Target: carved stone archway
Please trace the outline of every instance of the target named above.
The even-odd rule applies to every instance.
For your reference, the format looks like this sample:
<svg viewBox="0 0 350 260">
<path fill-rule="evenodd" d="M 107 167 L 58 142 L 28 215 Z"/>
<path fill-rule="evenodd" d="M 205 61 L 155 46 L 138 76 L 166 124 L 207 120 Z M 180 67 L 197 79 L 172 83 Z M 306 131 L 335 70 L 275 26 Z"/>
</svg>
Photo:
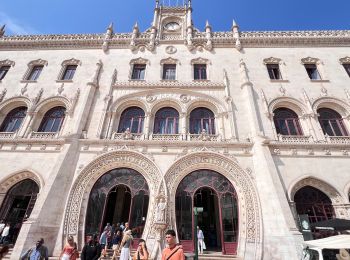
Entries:
<svg viewBox="0 0 350 260">
<path fill-rule="evenodd" d="M 332 203 L 332 205 L 335 211 L 336 217 L 343 218 L 347 218 L 348 214 L 347 210 L 344 206 L 345 201 L 341 194 L 333 187 L 329 184 L 325 182 L 315 178 L 311 177 L 305 177 L 298 181 L 293 184 L 289 190 L 289 198 L 293 205 L 294 205 L 294 199 L 296 192 L 300 190 L 302 188 L 308 186 L 310 186 L 319 190 L 328 196 Z"/>
<path fill-rule="evenodd" d="M 162 177 L 159 169 L 152 161 L 142 154 L 140 153 L 128 150 L 122 150 L 118 151 L 114 151 L 101 155 L 89 164 L 80 172 L 73 185 L 67 203 L 64 224 L 63 240 L 67 235 L 71 235 L 75 236 L 79 246 L 81 247 L 84 242 L 83 236 L 85 229 L 85 219 L 88 201 L 91 189 L 96 181 L 103 175 L 112 169 L 121 168 L 130 168 L 135 170 L 142 174 L 147 181 L 150 192 L 150 198 L 146 222 L 143 237 L 147 236 L 153 216 L 154 199 L 157 193 L 159 186 L 162 182 Z"/>
<path fill-rule="evenodd" d="M 16 184 L 26 179 L 30 179 L 37 183 L 38 187 L 39 185 L 39 190 L 41 190 L 44 184 L 42 179 L 36 174 L 30 171 L 24 170 L 17 173 L 12 174 L 11 176 L 7 177 L 4 179 L 0 180 L 0 207 L 8 191 Z"/>
<path fill-rule="evenodd" d="M 257 191 L 254 183 L 249 174 L 240 167 L 237 162 L 221 154 L 213 152 L 204 151 L 190 154 L 178 159 L 170 168 L 165 175 L 164 179 L 168 189 L 169 199 L 169 206 L 168 219 L 167 223 L 170 223 L 170 227 L 176 230 L 175 199 L 176 190 L 183 178 L 190 173 L 196 170 L 204 169 L 216 171 L 226 177 L 232 184 L 237 192 L 239 212 L 239 235 L 237 256 L 247 259 L 261 259 L 262 254 L 261 243 L 262 238 L 260 205 Z"/>
</svg>

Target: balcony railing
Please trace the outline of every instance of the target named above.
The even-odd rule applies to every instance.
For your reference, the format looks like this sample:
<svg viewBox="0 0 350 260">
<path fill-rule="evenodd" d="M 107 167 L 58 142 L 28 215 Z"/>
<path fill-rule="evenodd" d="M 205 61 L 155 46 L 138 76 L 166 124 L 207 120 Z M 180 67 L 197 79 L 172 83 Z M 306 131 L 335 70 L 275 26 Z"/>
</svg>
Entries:
<svg viewBox="0 0 350 260">
<path fill-rule="evenodd" d="M 215 142 L 220 141 L 219 135 L 200 134 L 188 134 L 187 136 L 187 140 L 192 141 L 211 141 Z"/>
<path fill-rule="evenodd" d="M 158 141 L 181 141 L 182 139 L 182 135 L 180 134 L 152 134 L 151 136 L 151 140 Z"/>
<path fill-rule="evenodd" d="M 0 132 L 0 139 L 11 139 L 15 138 L 16 134 L 16 132 Z"/>
<path fill-rule="evenodd" d="M 114 132 L 112 135 L 111 139 L 114 140 L 143 140 L 144 138 L 144 134 L 140 133 L 120 133 Z"/>
<path fill-rule="evenodd" d="M 58 138 L 59 132 L 31 132 L 29 138 L 32 139 L 54 139 Z"/>
<path fill-rule="evenodd" d="M 308 136 L 292 135 L 280 135 L 279 133 L 278 137 L 278 141 L 280 142 L 292 144 L 305 144 L 313 142 L 313 140 L 312 136 Z"/>
<path fill-rule="evenodd" d="M 330 136 L 326 135 L 325 138 L 327 143 L 332 144 L 346 144 L 346 145 L 350 144 L 350 136 Z"/>
</svg>

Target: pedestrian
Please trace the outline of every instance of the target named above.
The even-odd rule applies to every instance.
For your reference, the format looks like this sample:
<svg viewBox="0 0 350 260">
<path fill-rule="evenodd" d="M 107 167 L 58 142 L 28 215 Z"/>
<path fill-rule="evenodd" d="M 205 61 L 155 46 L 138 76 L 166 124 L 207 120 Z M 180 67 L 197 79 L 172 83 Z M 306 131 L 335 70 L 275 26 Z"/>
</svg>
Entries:
<svg viewBox="0 0 350 260">
<path fill-rule="evenodd" d="M 168 245 L 163 251 L 162 254 L 162 260 L 185 260 L 185 257 L 184 252 L 181 245 L 177 245 L 176 242 L 176 234 L 174 230 L 169 230 L 166 232 L 166 236 L 165 238 Z"/>
<path fill-rule="evenodd" d="M 205 243 L 204 240 L 204 236 L 203 231 L 199 228 L 201 227 L 197 226 L 197 232 L 198 246 L 198 250 L 199 254 L 203 254 L 203 250 L 206 249 Z"/>
<path fill-rule="evenodd" d="M 123 233 L 124 227 L 125 229 L 124 223 L 125 222 L 121 222 L 120 227 Z"/>
<path fill-rule="evenodd" d="M 41 238 L 35 243 L 37 244 L 33 247 L 29 249 L 22 255 L 20 259 L 23 260 L 48 260 L 48 251 L 47 247 L 44 246 L 44 240 L 45 239 Z"/>
<path fill-rule="evenodd" d="M 102 250 L 102 256 L 104 256 L 105 257 L 107 252 L 108 240 L 107 242 L 108 235 L 108 231 L 109 233 L 107 226 L 102 233 L 100 237 L 99 243 L 100 243 Z"/>
<path fill-rule="evenodd" d="M 0 259 L 1 259 L 6 256 L 6 255 L 9 251 L 9 246 L 8 245 L 4 245 L 0 250 Z"/>
<path fill-rule="evenodd" d="M 128 230 L 124 233 L 123 238 L 120 247 L 121 249 L 120 256 L 119 260 L 129 260 L 130 258 L 130 249 L 132 242 L 133 239 L 131 230 Z"/>
<path fill-rule="evenodd" d="M 129 224 L 130 223 L 126 222 L 123 230 L 123 233 L 129 230 L 130 230 Z"/>
<path fill-rule="evenodd" d="M 77 249 L 77 245 L 74 241 L 74 240 L 73 236 L 68 236 L 67 240 L 67 244 L 64 246 L 63 250 L 60 255 L 60 260 L 75 260 L 79 257 L 79 253 Z"/>
<path fill-rule="evenodd" d="M 91 240 L 84 246 L 82 250 L 80 259 L 83 260 L 97 260 L 100 258 L 102 249 L 101 246 L 97 240 L 98 240 L 98 236 L 95 234 L 94 234 Z"/>
<path fill-rule="evenodd" d="M 1 241 L 0 243 L 3 244 L 6 242 L 8 242 L 10 230 L 10 226 L 9 223 L 6 223 L 6 224 L 2 231 L 1 236 Z"/>
<path fill-rule="evenodd" d="M 120 245 L 122 239 L 122 235 L 120 234 L 122 234 L 120 230 L 116 230 L 118 231 L 114 234 L 114 236 L 112 240 L 112 247 L 113 253 L 112 260 L 116 260 L 119 253 L 118 254 Z"/>
<path fill-rule="evenodd" d="M 134 255 L 132 259 L 133 260 L 148 260 L 149 254 L 148 250 L 147 249 L 146 243 L 144 239 L 140 239 L 138 245 L 137 250 Z"/>
</svg>

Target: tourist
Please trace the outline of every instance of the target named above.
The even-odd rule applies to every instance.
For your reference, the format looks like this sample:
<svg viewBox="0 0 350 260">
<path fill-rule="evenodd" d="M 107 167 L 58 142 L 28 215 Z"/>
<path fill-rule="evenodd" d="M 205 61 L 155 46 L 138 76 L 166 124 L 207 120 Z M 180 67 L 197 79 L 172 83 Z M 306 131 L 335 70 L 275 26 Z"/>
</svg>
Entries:
<svg viewBox="0 0 350 260">
<path fill-rule="evenodd" d="M 97 260 L 100 258 L 101 254 L 101 246 L 98 242 L 97 239 L 98 239 L 97 235 L 93 235 L 92 239 L 84 246 L 82 250 L 80 259 L 83 260 Z"/>
<path fill-rule="evenodd" d="M 102 250 L 102 254 L 105 258 L 107 252 L 108 240 L 107 242 L 108 232 L 109 232 L 107 226 L 102 233 L 100 237 L 99 243 L 100 243 Z"/>
<path fill-rule="evenodd" d="M 44 240 L 45 239 L 41 238 L 36 242 L 36 245 L 28 250 L 22 255 L 20 259 L 23 260 L 33 260 L 31 259 L 40 260 L 38 259 L 43 260 L 43 259 L 48 260 L 48 249 L 42 244 L 44 244 Z"/>
<path fill-rule="evenodd" d="M 123 232 L 123 231 L 125 227 L 123 222 L 121 222 L 120 227 L 121 231 Z"/>
<path fill-rule="evenodd" d="M 120 244 L 122 239 L 122 235 L 120 234 L 122 234 L 120 230 L 116 230 L 118 231 L 114 234 L 112 241 L 112 247 L 113 253 L 112 260 L 116 260 L 118 255 Z"/>
<path fill-rule="evenodd" d="M 166 233 L 166 237 L 165 237 L 167 245 L 169 246 L 165 248 L 162 253 L 162 260 L 185 260 L 185 256 L 183 250 L 181 246 L 176 244 L 176 234 L 174 230 L 168 230 Z"/>
<path fill-rule="evenodd" d="M 132 242 L 133 239 L 131 230 L 128 230 L 124 233 L 123 238 L 120 246 L 121 250 L 120 256 L 119 260 L 129 260 L 130 258 L 130 249 Z"/>
<path fill-rule="evenodd" d="M 203 254 L 203 250 L 207 248 L 206 247 L 204 241 L 204 236 L 203 231 L 199 228 L 201 227 L 197 226 L 197 232 L 198 246 L 198 250 L 199 254 Z"/>
<path fill-rule="evenodd" d="M 10 229 L 10 225 L 7 223 L 3 229 L 1 235 L 1 239 L 0 243 L 3 244 L 6 242 L 8 242 L 9 238 Z"/>
<path fill-rule="evenodd" d="M 132 259 L 133 260 L 148 260 L 149 255 L 146 244 L 145 240 L 141 239 L 140 238 L 138 245 L 137 250 L 134 255 Z"/>
<path fill-rule="evenodd" d="M 79 253 L 77 249 L 77 245 L 74 241 L 74 240 L 73 236 L 69 236 L 67 239 L 67 243 L 64 247 L 63 250 L 60 255 L 60 260 L 75 260 L 79 257 Z"/>
<path fill-rule="evenodd" d="M 123 233 L 129 230 L 130 230 L 129 223 L 127 222 L 126 221 L 125 226 L 123 230 Z"/>
<path fill-rule="evenodd" d="M 0 259 L 1 259 L 6 256 L 6 255 L 9 251 L 9 246 L 8 245 L 4 245 L 0 250 Z"/>
</svg>

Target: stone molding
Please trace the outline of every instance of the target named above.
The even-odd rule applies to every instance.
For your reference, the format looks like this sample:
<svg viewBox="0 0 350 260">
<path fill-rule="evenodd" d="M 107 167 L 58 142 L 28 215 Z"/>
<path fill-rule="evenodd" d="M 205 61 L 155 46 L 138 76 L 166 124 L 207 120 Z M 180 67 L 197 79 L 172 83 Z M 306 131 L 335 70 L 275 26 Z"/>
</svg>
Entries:
<svg viewBox="0 0 350 260">
<path fill-rule="evenodd" d="M 273 115 L 275 109 L 279 108 L 284 107 L 288 108 L 292 110 L 300 116 L 304 115 L 302 114 L 307 114 L 307 109 L 305 105 L 300 101 L 292 97 L 288 97 L 286 96 L 284 97 L 278 97 L 269 102 L 268 107 L 268 113 L 271 115 Z"/>
<path fill-rule="evenodd" d="M 78 175 L 73 184 L 69 195 L 66 207 L 64 221 L 64 235 L 74 235 L 77 239 L 78 245 L 82 246 L 85 242 L 83 237 L 85 228 L 85 218 L 84 218 L 91 189 L 97 180 L 103 175 L 109 171 L 116 168 L 126 167 L 134 169 L 144 176 L 148 184 L 150 192 L 150 197 L 148 213 L 144 232 L 142 236 L 147 236 L 147 234 L 153 214 L 152 209 L 154 202 L 154 198 L 159 187 L 162 182 L 163 178 L 159 169 L 152 160 L 149 159 L 141 153 L 129 150 L 120 150 L 106 153 L 96 158 L 78 173 Z"/>
<path fill-rule="evenodd" d="M 265 65 L 268 64 L 281 64 L 282 60 L 280 58 L 270 57 L 269 58 L 265 58 L 263 61 L 263 62 Z"/>
<path fill-rule="evenodd" d="M 329 30 L 327 31 L 260 31 L 256 32 L 246 31 L 242 31 L 239 35 L 241 43 L 243 47 L 272 46 L 327 46 L 350 46 L 350 30 Z M 32 48 L 37 49 L 66 48 L 75 48 L 77 49 L 92 48 L 100 49 L 104 41 L 105 33 L 99 34 L 81 34 L 51 35 L 34 35 L 4 36 L 0 38 L 0 49 L 25 49 Z M 212 32 L 212 42 L 214 47 L 227 47 L 232 48 L 236 42 L 233 32 L 229 31 L 225 32 Z M 129 48 L 133 33 L 115 33 L 108 41 L 110 48 Z M 135 41 L 139 45 L 148 45 L 151 40 L 151 33 L 147 31 L 139 34 Z M 206 41 L 206 32 L 195 32 L 193 36 L 193 42 L 202 41 Z"/>
<path fill-rule="evenodd" d="M 334 110 L 344 117 L 345 117 L 350 114 L 350 105 L 346 104 L 348 103 L 344 101 L 337 98 L 331 97 L 322 97 L 315 100 L 312 105 L 312 109 L 315 114 L 317 114 L 317 110 L 320 108 L 329 108 Z M 324 104 L 327 104 L 327 106 L 324 106 Z"/>
<path fill-rule="evenodd" d="M 0 63 L 0 67 L 3 66 L 9 66 L 13 67 L 15 66 L 15 62 L 11 60 L 7 59 L 3 60 L 1 60 Z"/>
<path fill-rule="evenodd" d="M 141 64 L 150 65 L 150 61 L 147 59 L 140 57 L 138 58 L 132 59 L 129 64 L 132 65 L 137 64 Z"/>
<path fill-rule="evenodd" d="M 207 88 L 214 89 L 221 89 L 225 88 L 225 84 L 220 82 L 204 81 L 181 82 L 176 80 L 170 81 L 165 80 L 159 81 L 152 81 L 132 80 L 130 81 L 118 81 L 113 84 L 114 89 L 115 88 L 132 88 L 130 89 L 139 88 L 177 88 L 192 89 L 190 88 L 199 89 Z"/>
<path fill-rule="evenodd" d="M 340 59 L 339 60 L 340 63 L 343 64 L 350 64 L 350 57 L 349 56 L 345 56 L 347 57 L 344 57 Z"/>
<path fill-rule="evenodd" d="M 171 204 L 170 204 L 168 216 L 168 223 L 170 223 L 171 227 L 176 230 L 175 201 L 176 190 L 182 179 L 190 173 L 196 170 L 204 169 L 213 170 L 226 177 L 233 185 L 237 193 L 239 204 L 240 219 L 239 220 L 239 255 L 244 255 L 246 242 L 254 243 L 258 246 L 261 241 L 262 233 L 260 219 L 260 207 L 258 194 L 254 182 L 251 177 L 251 175 L 242 169 L 235 160 L 218 153 L 206 151 L 202 151 L 186 155 L 180 158 L 169 168 L 164 177 L 165 183 L 166 183 Z M 258 252 L 257 255 L 261 254 L 257 248 Z"/>
<path fill-rule="evenodd" d="M 80 60 L 73 58 L 65 60 L 61 63 L 62 66 L 73 65 L 81 66 L 82 64 L 82 62 Z"/>
<path fill-rule="evenodd" d="M 207 59 L 199 57 L 191 60 L 191 65 L 198 64 L 206 64 L 208 65 L 212 63 Z"/>
<path fill-rule="evenodd" d="M 162 65 L 167 64 L 180 64 L 179 60 L 171 57 L 170 57 L 160 60 L 160 64 Z"/>
</svg>

